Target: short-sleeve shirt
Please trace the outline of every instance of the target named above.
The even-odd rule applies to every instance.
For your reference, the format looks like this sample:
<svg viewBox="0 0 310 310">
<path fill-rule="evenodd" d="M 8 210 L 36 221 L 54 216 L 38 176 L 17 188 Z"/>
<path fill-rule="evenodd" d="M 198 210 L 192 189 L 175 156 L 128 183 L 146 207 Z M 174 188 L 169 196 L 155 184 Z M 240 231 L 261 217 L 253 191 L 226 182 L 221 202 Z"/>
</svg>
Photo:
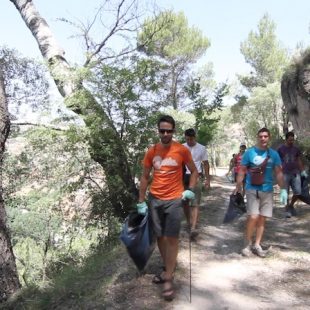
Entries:
<svg viewBox="0 0 310 310">
<path fill-rule="evenodd" d="M 202 168 L 201 163 L 208 160 L 208 155 L 206 147 L 198 143 L 197 142 L 194 146 L 190 146 L 186 143 L 183 144 L 183 145 L 188 148 L 191 153 L 193 160 L 197 169 L 198 173 L 202 173 Z M 190 172 L 188 168 L 186 166 L 186 174 L 190 174 Z"/>
<path fill-rule="evenodd" d="M 143 165 L 148 168 L 153 167 L 153 178 L 150 189 L 150 193 L 155 197 L 161 200 L 171 200 L 180 198 L 184 190 L 183 181 L 183 166 L 192 160 L 191 154 L 187 148 L 181 144 L 173 140 L 169 147 L 163 147 L 161 143 L 159 143 L 149 148 L 145 155 L 143 162 Z"/>
<path fill-rule="evenodd" d="M 291 146 L 283 145 L 279 147 L 278 152 L 282 161 L 283 172 L 286 174 L 295 174 L 300 172 L 299 166 L 298 163 L 298 159 L 301 155 L 301 152 L 298 147 L 297 147 L 293 145 Z"/>
<path fill-rule="evenodd" d="M 247 173 L 246 177 L 246 181 L 245 190 L 256 190 L 266 192 L 273 192 L 273 169 L 277 166 L 281 166 L 281 160 L 278 152 L 273 149 L 269 148 L 269 157 L 266 167 L 264 175 L 264 183 L 261 185 L 251 185 L 251 177 L 249 173 Z M 268 152 L 267 150 L 262 150 L 255 146 L 246 150 L 242 157 L 241 165 L 248 167 L 254 167 L 259 165 L 266 159 Z"/>
</svg>

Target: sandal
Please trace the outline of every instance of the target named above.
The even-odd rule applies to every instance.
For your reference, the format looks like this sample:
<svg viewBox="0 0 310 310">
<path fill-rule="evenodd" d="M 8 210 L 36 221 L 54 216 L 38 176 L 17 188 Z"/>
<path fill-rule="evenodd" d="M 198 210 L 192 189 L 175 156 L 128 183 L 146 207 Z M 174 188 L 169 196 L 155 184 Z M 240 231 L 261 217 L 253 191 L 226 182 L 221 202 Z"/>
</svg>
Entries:
<svg viewBox="0 0 310 310">
<path fill-rule="evenodd" d="M 152 283 L 158 284 L 162 284 L 165 283 L 165 280 L 163 276 L 161 275 L 163 274 L 158 274 L 154 276 L 152 280 Z"/>
<path fill-rule="evenodd" d="M 165 283 L 169 283 L 169 287 L 162 290 L 162 297 L 167 301 L 172 301 L 174 298 L 174 293 L 173 282 L 171 278 L 170 280 L 166 280 Z"/>
<path fill-rule="evenodd" d="M 163 274 L 166 270 L 165 266 L 163 266 L 161 267 L 162 271 L 160 274 L 157 274 L 153 277 L 152 282 L 153 283 L 158 284 L 162 284 L 166 281 L 165 280 L 163 276 Z"/>
</svg>

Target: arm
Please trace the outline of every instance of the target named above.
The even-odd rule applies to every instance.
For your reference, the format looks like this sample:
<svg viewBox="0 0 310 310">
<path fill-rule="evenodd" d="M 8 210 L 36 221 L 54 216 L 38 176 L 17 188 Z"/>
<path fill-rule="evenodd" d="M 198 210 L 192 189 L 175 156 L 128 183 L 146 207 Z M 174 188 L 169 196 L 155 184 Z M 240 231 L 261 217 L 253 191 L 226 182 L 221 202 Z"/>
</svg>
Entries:
<svg viewBox="0 0 310 310">
<path fill-rule="evenodd" d="M 209 172 L 210 168 L 208 160 L 204 161 L 203 162 L 204 169 L 205 175 L 205 187 L 208 188 L 210 187 L 210 176 Z"/>
<path fill-rule="evenodd" d="M 187 168 L 189 169 L 191 173 L 190 177 L 189 188 L 193 189 L 196 185 L 198 177 L 199 176 L 198 173 L 197 169 L 192 159 L 190 162 L 186 163 Z"/>
<path fill-rule="evenodd" d="M 229 169 L 227 173 L 227 175 L 233 170 L 234 166 L 234 157 L 230 160 L 229 165 Z"/>
<path fill-rule="evenodd" d="M 275 172 L 277 182 L 280 188 L 280 204 L 287 205 L 288 201 L 288 193 L 286 187 L 282 170 L 282 166 L 278 165 L 276 165 L 274 170 Z"/>
<path fill-rule="evenodd" d="M 237 193 L 237 192 L 242 193 L 243 184 L 243 180 L 245 176 L 247 168 L 246 167 L 246 166 L 241 165 L 239 169 L 239 171 L 237 177 L 236 184 L 236 188 L 234 192 Z"/>
<path fill-rule="evenodd" d="M 297 163 L 298 161 L 298 165 L 300 172 L 303 172 L 305 170 L 304 165 L 300 156 L 298 156 Z"/>
<path fill-rule="evenodd" d="M 152 168 L 151 167 L 149 168 L 145 167 L 144 166 L 142 175 L 140 179 L 139 197 L 139 203 L 145 201 L 145 196 L 148 185 L 150 173 Z"/>
</svg>

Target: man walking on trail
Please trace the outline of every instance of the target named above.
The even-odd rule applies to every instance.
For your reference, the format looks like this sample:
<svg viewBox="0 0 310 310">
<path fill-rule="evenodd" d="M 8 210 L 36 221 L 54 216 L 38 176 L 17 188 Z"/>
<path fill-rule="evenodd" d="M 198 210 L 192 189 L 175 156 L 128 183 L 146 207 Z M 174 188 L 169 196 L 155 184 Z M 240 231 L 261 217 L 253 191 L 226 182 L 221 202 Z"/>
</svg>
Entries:
<svg viewBox="0 0 310 310">
<path fill-rule="evenodd" d="M 296 211 L 293 205 L 301 196 L 301 177 L 307 178 L 308 176 L 301 159 L 301 152 L 299 148 L 294 145 L 295 138 L 293 132 L 288 132 L 285 137 L 285 143 L 278 148 L 278 152 L 282 161 L 282 164 L 285 182 L 286 188 L 288 192 L 290 187 L 292 188 L 293 194 L 291 202 L 286 205 L 286 217 L 289 218 L 297 215 Z"/>
<path fill-rule="evenodd" d="M 285 187 L 284 179 L 282 171 L 281 162 L 278 152 L 268 147 L 270 136 L 270 131 L 266 128 L 261 128 L 257 134 L 257 142 L 256 146 L 249 148 L 243 155 L 237 181 L 235 192 L 241 192 L 243 179 L 246 173 L 246 182 L 245 189 L 247 200 L 247 219 L 245 235 L 245 246 L 242 251 L 242 256 L 250 256 L 252 252 L 260 257 L 265 257 L 267 252 L 261 249 L 261 242 L 265 227 L 266 218 L 272 217 L 273 205 L 273 171 L 275 174 L 276 180 L 281 189 L 280 192 L 280 202 L 286 204 L 287 200 L 287 191 Z M 263 171 L 262 178 L 257 178 L 253 173 L 258 170 Z M 253 245 L 253 239 L 255 233 L 255 240 Z"/>
<path fill-rule="evenodd" d="M 175 268 L 178 251 L 178 240 L 183 212 L 182 209 L 182 200 L 192 200 L 196 197 L 193 191 L 196 185 L 198 174 L 190 152 L 186 147 L 172 139 L 175 128 L 175 121 L 170 115 L 165 115 L 160 117 L 157 124 L 160 140 L 160 142 L 149 148 L 144 157 L 143 164 L 143 171 L 140 182 L 139 201 L 136 208 L 141 215 L 147 213 L 146 195 L 150 174 L 153 170 L 153 176 L 148 197 L 148 202 L 152 216 L 153 226 L 157 239 L 158 247 L 163 261 L 164 271 L 153 278 L 153 283 L 163 283 L 162 297 L 167 300 L 172 300 L 174 296 L 173 279 L 173 273 Z M 184 191 L 182 180 L 183 166 L 186 165 L 191 173 L 188 189 Z"/>
<path fill-rule="evenodd" d="M 191 128 L 184 131 L 186 143 L 182 144 L 190 150 L 191 154 L 199 175 L 198 181 L 194 189 L 195 195 L 195 200 L 192 201 L 191 205 L 187 202 L 183 206 L 188 225 L 191 227 L 190 232 L 191 232 L 190 237 L 193 239 L 197 237 L 198 235 L 197 225 L 199 212 L 199 208 L 201 200 L 202 191 L 203 185 L 207 190 L 210 186 L 210 182 L 209 167 L 208 156 L 206 147 L 200 144 L 196 140 L 196 133 L 194 129 Z M 186 189 L 189 187 L 189 182 L 191 174 L 190 170 L 186 166 L 186 170 L 184 176 L 184 185 Z"/>
</svg>

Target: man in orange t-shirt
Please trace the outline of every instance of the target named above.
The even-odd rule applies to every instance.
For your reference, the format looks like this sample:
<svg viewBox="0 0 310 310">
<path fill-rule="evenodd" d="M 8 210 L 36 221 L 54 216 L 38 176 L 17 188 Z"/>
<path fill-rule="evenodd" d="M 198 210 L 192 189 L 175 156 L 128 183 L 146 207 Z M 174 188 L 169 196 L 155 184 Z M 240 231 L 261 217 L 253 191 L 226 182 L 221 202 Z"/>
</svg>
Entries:
<svg viewBox="0 0 310 310">
<path fill-rule="evenodd" d="M 155 233 L 157 237 L 157 243 L 163 261 L 164 271 L 153 278 L 153 283 L 164 283 L 162 295 L 166 300 L 170 300 L 174 297 L 174 293 L 172 280 L 178 252 L 178 240 L 183 212 L 182 205 L 182 200 L 187 200 L 194 199 L 196 194 L 191 190 L 195 187 L 198 177 L 198 173 L 189 150 L 181 144 L 172 140 L 173 134 L 175 130 L 175 122 L 173 118 L 167 114 L 159 118 L 157 125 L 160 139 L 160 142 L 149 148 L 145 155 L 143 162 L 143 173 L 140 180 L 139 201 L 137 208 L 139 213 L 144 214 L 147 209 L 145 198 L 151 172 L 153 169 L 153 177 L 148 198 Z M 185 192 L 182 180 L 183 166 L 186 165 L 191 173 L 189 187 Z"/>
</svg>

